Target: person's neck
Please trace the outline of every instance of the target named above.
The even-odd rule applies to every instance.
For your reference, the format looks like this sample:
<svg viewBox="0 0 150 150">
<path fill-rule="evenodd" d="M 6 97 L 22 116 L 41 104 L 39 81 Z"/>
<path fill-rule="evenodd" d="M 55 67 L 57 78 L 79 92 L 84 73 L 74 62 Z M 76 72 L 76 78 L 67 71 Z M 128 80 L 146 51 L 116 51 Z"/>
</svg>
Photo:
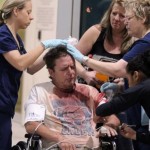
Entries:
<svg viewBox="0 0 150 150">
<path fill-rule="evenodd" d="M 74 92 L 75 88 L 75 83 L 74 86 L 71 87 L 67 89 L 66 87 L 66 89 L 55 86 L 53 92 L 56 94 L 63 96 L 68 96 L 69 93 L 69 95 Z"/>
<path fill-rule="evenodd" d="M 6 24 L 8 28 L 13 36 L 18 46 L 19 47 L 20 47 L 19 44 L 17 37 L 17 31 L 18 31 L 14 23 L 12 23 L 10 22 L 12 21 L 6 23 Z"/>
<path fill-rule="evenodd" d="M 116 31 L 112 31 L 112 35 L 113 39 L 115 45 L 120 45 L 121 42 L 122 44 L 123 38 L 123 31 L 121 32 L 122 31 L 118 32 L 120 31 L 116 32 L 118 31 L 114 32 Z"/>
<path fill-rule="evenodd" d="M 148 29 L 143 35 L 143 38 L 146 34 L 150 33 L 150 29 Z"/>
<path fill-rule="evenodd" d="M 9 21 L 10 22 L 6 22 L 6 24 L 9 29 L 13 35 L 15 37 L 16 37 L 17 31 L 18 31 L 16 27 L 15 28 L 15 24 Z"/>
</svg>

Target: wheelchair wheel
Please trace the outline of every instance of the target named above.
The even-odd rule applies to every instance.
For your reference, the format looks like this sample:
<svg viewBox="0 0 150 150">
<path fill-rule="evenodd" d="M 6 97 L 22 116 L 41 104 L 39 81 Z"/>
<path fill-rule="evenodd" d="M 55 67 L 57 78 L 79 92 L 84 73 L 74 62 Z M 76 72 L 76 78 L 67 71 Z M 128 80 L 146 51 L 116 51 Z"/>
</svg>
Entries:
<svg viewBox="0 0 150 150">
<path fill-rule="evenodd" d="M 102 150 L 116 150 L 117 149 L 116 146 L 116 140 L 115 142 L 116 138 L 117 137 L 113 138 L 115 137 L 102 137 L 101 140 L 101 146 Z"/>
<path fill-rule="evenodd" d="M 101 145 L 102 150 L 116 150 L 116 144 L 113 140 L 112 142 L 101 142 L 102 146 Z"/>
<path fill-rule="evenodd" d="M 29 144 L 29 150 L 40 150 L 41 149 L 40 140 L 41 139 L 41 136 L 37 135 L 37 134 L 32 135 L 32 134 L 25 134 L 25 138 L 27 138 L 27 146 Z M 29 143 L 30 143 L 30 144 Z"/>
<path fill-rule="evenodd" d="M 23 141 L 18 142 L 15 146 L 14 146 L 10 149 L 12 150 L 26 150 L 27 148 L 27 143 Z"/>
</svg>

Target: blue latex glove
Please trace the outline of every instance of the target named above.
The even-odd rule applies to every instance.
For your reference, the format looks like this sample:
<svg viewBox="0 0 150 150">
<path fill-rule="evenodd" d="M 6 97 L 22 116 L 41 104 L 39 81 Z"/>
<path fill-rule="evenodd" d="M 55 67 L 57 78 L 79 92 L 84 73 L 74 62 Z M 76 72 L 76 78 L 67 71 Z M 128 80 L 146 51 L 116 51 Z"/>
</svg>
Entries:
<svg viewBox="0 0 150 150">
<path fill-rule="evenodd" d="M 105 82 L 107 83 L 102 84 L 100 88 L 100 91 L 105 93 L 106 92 L 108 91 L 106 90 L 112 90 L 114 94 L 118 92 L 119 86 L 115 83 L 109 82 Z"/>
<path fill-rule="evenodd" d="M 41 43 L 44 45 L 45 49 L 55 47 L 59 45 L 67 45 L 68 41 L 67 40 L 57 39 L 49 39 L 51 40 L 42 41 Z"/>
<path fill-rule="evenodd" d="M 72 45 L 71 44 L 67 44 L 67 51 L 78 61 L 82 63 L 84 55 L 77 49 Z"/>
<path fill-rule="evenodd" d="M 106 95 L 107 100 L 110 101 L 111 101 L 111 100 L 116 93 L 118 93 L 119 86 L 115 83 L 107 82 L 105 83 L 101 86 L 100 91 L 105 93 Z"/>
</svg>

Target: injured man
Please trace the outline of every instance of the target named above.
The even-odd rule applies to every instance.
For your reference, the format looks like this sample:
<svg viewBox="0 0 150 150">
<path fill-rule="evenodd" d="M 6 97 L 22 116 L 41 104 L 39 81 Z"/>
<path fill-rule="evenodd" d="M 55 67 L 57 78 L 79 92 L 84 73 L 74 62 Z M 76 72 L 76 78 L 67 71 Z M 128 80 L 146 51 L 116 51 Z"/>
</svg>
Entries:
<svg viewBox="0 0 150 150">
<path fill-rule="evenodd" d="M 26 102 L 25 107 L 25 127 L 27 132 L 31 134 L 37 134 L 41 136 L 42 140 L 42 149 L 70 150 L 95 149 L 100 149 L 100 142 L 99 138 L 103 133 L 109 136 L 116 136 L 117 134 L 116 130 L 120 123 L 119 119 L 115 115 L 111 115 L 104 118 L 97 116 L 95 112 L 100 96 L 98 91 L 93 87 L 88 85 L 76 83 L 76 67 L 74 58 L 68 53 L 66 47 L 60 45 L 48 51 L 44 58 L 43 58 L 47 67 L 51 80 L 50 82 L 41 83 L 36 85 L 31 89 L 30 94 Z M 101 122 L 103 125 L 100 130 L 96 130 L 96 124 Z"/>
</svg>

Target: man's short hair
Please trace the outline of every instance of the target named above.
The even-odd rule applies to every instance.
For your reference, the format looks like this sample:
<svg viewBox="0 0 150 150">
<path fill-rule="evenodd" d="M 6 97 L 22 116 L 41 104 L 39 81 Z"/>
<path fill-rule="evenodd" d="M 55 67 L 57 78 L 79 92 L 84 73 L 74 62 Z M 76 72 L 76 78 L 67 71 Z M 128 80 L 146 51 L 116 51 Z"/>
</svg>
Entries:
<svg viewBox="0 0 150 150">
<path fill-rule="evenodd" d="M 49 50 L 46 54 L 43 59 L 45 61 L 47 68 L 52 69 L 54 69 L 55 65 L 56 58 L 57 59 L 61 57 L 64 57 L 68 55 L 72 58 L 72 59 L 75 64 L 75 60 L 71 54 L 67 52 L 67 47 L 62 45 L 58 45 L 60 46 L 57 46 Z"/>
</svg>

